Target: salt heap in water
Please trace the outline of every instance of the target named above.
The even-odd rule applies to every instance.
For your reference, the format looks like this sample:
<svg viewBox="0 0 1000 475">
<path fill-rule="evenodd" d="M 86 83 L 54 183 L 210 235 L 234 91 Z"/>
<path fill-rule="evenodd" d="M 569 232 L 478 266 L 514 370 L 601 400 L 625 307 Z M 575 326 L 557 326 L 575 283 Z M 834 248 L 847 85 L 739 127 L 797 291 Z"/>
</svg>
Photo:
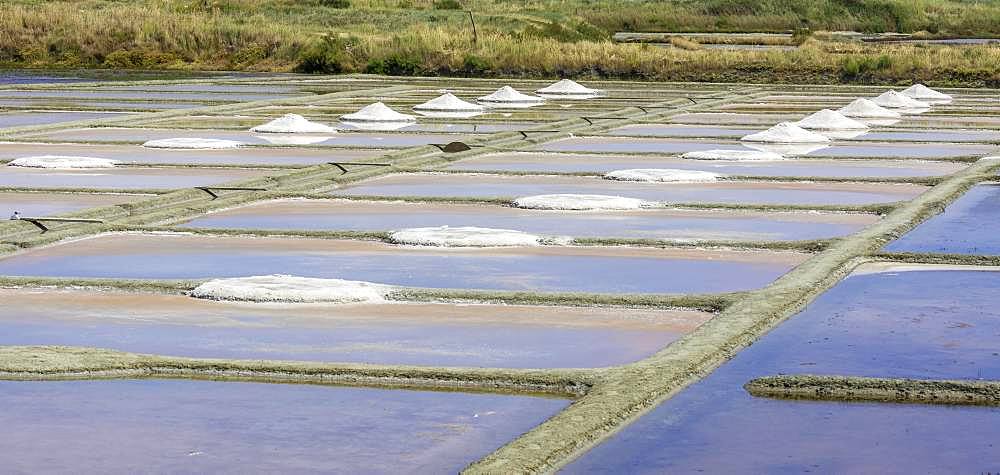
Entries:
<svg viewBox="0 0 1000 475">
<path fill-rule="evenodd" d="M 203 299 L 260 302 L 315 303 L 319 302 L 336 303 L 382 302 L 394 288 L 390 286 L 366 282 L 335 279 L 310 278 L 285 275 L 269 275 L 248 277 L 211 280 L 200 285 L 190 292 L 190 296 Z"/>
<path fill-rule="evenodd" d="M 417 120 L 414 116 L 400 113 L 393 110 L 381 102 L 376 102 L 365 107 L 354 113 L 341 116 L 339 119 L 350 122 L 409 122 Z"/>
<path fill-rule="evenodd" d="M 902 94 L 894 90 L 890 90 L 880 95 L 873 99 L 874 103 L 880 106 L 890 108 L 917 109 L 925 109 L 930 107 L 930 105 Z"/>
<path fill-rule="evenodd" d="M 838 112 L 828 109 L 823 109 L 795 123 L 799 127 L 806 129 L 833 130 L 849 130 L 866 129 L 869 127 L 865 124 L 851 119 Z"/>
<path fill-rule="evenodd" d="M 82 169 L 105 168 L 113 168 L 120 162 L 116 160 L 90 157 L 49 155 L 18 158 L 9 162 L 8 166 L 57 169 Z"/>
<path fill-rule="evenodd" d="M 724 175 L 705 171 L 670 169 L 627 169 L 614 171 L 605 174 L 603 178 L 611 180 L 645 182 L 662 182 L 687 183 L 714 182 Z"/>
<path fill-rule="evenodd" d="M 150 140 L 141 145 L 144 147 L 153 148 L 186 149 L 227 149 L 240 147 L 242 143 L 236 141 L 216 139 L 192 138 L 172 138 L 166 139 Z"/>
<path fill-rule="evenodd" d="M 480 105 L 467 102 L 450 93 L 447 93 L 443 95 L 431 100 L 413 107 L 414 111 L 447 112 L 480 112 L 484 111 L 484 107 Z"/>
<path fill-rule="evenodd" d="M 740 139 L 744 141 L 774 143 L 815 143 L 830 142 L 829 138 L 820 134 L 808 131 L 789 122 L 782 122 L 772 127 L 765 131 L 747 135 Z"/>
<path fill-rule="evenodd" d="M 258 126 L 251 128 L 250 131 L 256 133 L 334 133 L 335 129 L 326 125 L 309 121 L 300 115 L 294 114 L 288 114 L 279 118 Z"/>
<path fill-rule="evenodd" d="M 509 86 L 503 86 L 492 94 L 478 98 L 479 102 L 494 103 L 531 103 L 538 104 L 544 102 L 544 98 L 523 94 Z"/>
<path fill-rule="evenodd" d="M 745 161 L 768 161 L 785 160 L 784 156 L 778 153 L 754 150 L 708 150 L 706 151 L 698 151 L 688 152 L 682 155 L 683 159 L 706 160 L 722 160 Z"/>
<path fill-rule="evenodd" d="M 397 231 L 390 234 L 390 241 L 399 244 L 430 246 L 473 247 L 512 246 L 535 246 L 544 241 L 543 237 L 514 230 L 473 227 L 456 227 L 442 226 L 440 227 L 410 228 Z"/>
<path fill-rule="evenodd" d="M 900 113 L 882 107 L 868 99 L 859 98 L 837 111 L 843 115 L 849 117 L 865 118 L 884 119 L 894 119 L 902 117 Z"/>
<path fill-rule="evenodd" d="M 640 209 L 645 204 L 642 200 L 617 196 L 582 194 L 550 194 L 548 195 L 537 195 L 518 198 L 513 201 L 515 207 L 529 209 L 567 210 L 623 210 Z"/>
<path fill-rule="evenodd" d="M 901 94 L 914 99 L 947 100 L 951 100 L 952 96 L 940 92 L 927 87 L 922 84 L 915 84 L 900 92 Z"/>
<path fill-rule="evenodd" d="M 535 92 L 540 94 L 557 95 L 595 95 L 600 93 L 600 90 L 588 88 L 570 79 L 563 79 L 546 87 L 536 90 Z"/>
</svg>

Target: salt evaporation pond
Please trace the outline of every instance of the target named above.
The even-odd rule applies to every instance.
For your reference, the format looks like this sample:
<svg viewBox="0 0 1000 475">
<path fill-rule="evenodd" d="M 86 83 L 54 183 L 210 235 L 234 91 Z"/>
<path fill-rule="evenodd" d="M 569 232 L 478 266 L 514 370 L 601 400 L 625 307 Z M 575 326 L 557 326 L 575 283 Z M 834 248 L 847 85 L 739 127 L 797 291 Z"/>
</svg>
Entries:
<svg viewBox="0 0 1000 475">
<path fill-rule="evenodd" d="M 180 92 L 158 91 L 133 91 L 91 90 L 74 88 L 65 90 L 0 90 L 0 98 L 22 98 L 60 100 L 64 98 L 83 99 L 126 100 L 194 101 L 217 102 L 242 102 L 268 100 L 300 96 L 304 94 L 251 93 L 245 92 L 230 93 L 226 92 Z"/>
<path fill-rule="evenodd" d="M 737 138 L 760 131 L 756 128 L 722 127 L 711 127 L 675 124 L 642 124 L 620 127 L 612 130 L 607 133 L 612 136 L 659 137 L 674 137 Z M 996 131 L 974 130 L 954 130 L 942 131 L 938 130 L 900 131 L 877 130 L 866 132 L 849 140 L 933 142 L 990 142 L 1000 140 L 1000 132 Z"/>
<path fill-rule="evenodd" d="M 306 277 L 337 278 L 416 287 L 538 291 L 626 293 L 693 293 L 726 292 L 761 287 L 809 257 L 802 253 L 606 247 L 448 248 L 397 246 L 369 241 L 349 241 L 322 239 L 210 237 L 206 236 L 125 234 L 100 236 L 32 250 L 0 259 L 0 274 L 23 276 L 133 278 L 138 279 L 195 279 L 277 274 L 289 274 Z"/>
<path fill-rule="evenodd" d="M 329 200 L 302 201 L 302 200 L 261 203 L 202 216 L 182 225 L 203 228 L 380 231 L 425 226 L 468 226 L 510 229 L 546 236 L 666 239 L 771 240 L 797 240 L 831 238 L 850 234 L 878 220 L 876 215 L 837 213 L 773 213 L 703 210 L 650 209 L 630 211 L 606 211 L 570 212 L 520 209 L 511 207 L 468 204 L 450 204 Z"/>
<path fill-rule="evenodd" d="M 0 311 L 0 345 L 58 345 L 107 348 L 130 352 L 189 357 L 344 362 L 416 365 L 506 367 L 512 368 L 597 367 L 624 364 L 645 358 L 706 321 L 712 314 L 689 310 L 653 310 L 616 308 L 410 303 L 334 305 L 310 304 L 253 304 L 207 301 L 181 296 L 17 289 L 0 291 L 7 304 Z"/>
<path fill-rule="evenodd" d="M 15 192 L 0 192 L 0 219 L 8 217 L 16 211 L 26 217 L 32 217 L 49 216 L 102 206 L 108 206 L 140 200 L 149 197 L 147 196 L 116 194 L 91 194 L 57 193 Z"/>
<path fill-rule="evenodd" d="M 119 112 L 94 112 L 72 111 L 29 111 L 27 112 L 13 112 L 0 114 L 0 128 L 15 127 L 35 125 L 51 124 L 65 122 L 85 120 L 104 119 L 113 119 L 129 113 Z"/>
<path fill-rule="evenodd" d="M 0 107 L 51 109 L 57 108 L 61 110 L 97 110 L 102 112 L 111 110 L 134 111 L 150 111 L 197 108 L 211 105 L 200 102 L 178 101 L 104 101 L 69 98 L 38 98 L 36 99 L 0 99 Z"/>
<path fill-rule="evenodd" d="M 336 161 L 362 161 L 385 154 L 386 150 L 368 149 L 334 149 L 275 147 L 245 147 L 237 149 L 197 150 L 150 148 L 137 145 L 87 144 L 55 144 L 8 142 L 0 144 L 0 160 L 9 160 L 27 156 L 40 155 L 77 155 L 113 159 L 125 164 L 213 165 L 242 165 L 246 166 L 293 165 L 316 165 Z"/>
<path fill-rule="evenodd" d="M 524 396 L 354 388 L 329 386 L 174 380 L 118 380 L 30 382 L 0 381 L 0 404 L 9 410 L 0 411 L 0 421 L 7 433 L 0 451 L 7 471 L 59 473 L 242 473 L 251 472 L 344 473 L 457 472 L 569 405 L 567 400 Z"/>
<path fill-rule="evenodd" d="M 216 184 L 264 176 L 270 172 L 263 170 L 159 168 L 70 169 L 49 169 L 2 166 L 0 170 L 0 186 L 14 187 L 124 189 L 171 189 Z"/>
<path fill-rule="evenodd" d="M 758 176 L 845 177 L 913 177 L 949 175 L 965 167 L 962 163 L 907 160 L 882 160 L 872 159 L 850 160 L 840 159 L 834 160 L 793 158 L 777 161 L 697 160 L 674 157 L 613 155 L 596 155 L 561 153 L 514 152 L 494 154 L 456 161 L 445 168 L 456 170 L 475 171 L 583 172 L 595 172 L 604 173 L 616 170 L 640 168 L 660 168 L 707 171 L 731 175 Z M 0 155 L 4 150 L 0 144 Z"/>
<path fill-rule="evenodd" d="M 978 472 L 1000 463 L 994 440 L 1000 436 L 1000 408 L 907 404 L 794 401 L 752 397 L 741 386 L 754 378 L 782 373 L 839 374 L 885 377 L 992 379 L 1000 378 L 1000 363 L 995 342 L 1000 326 L 996 288 L 1000 283 L 999 272 L 946 270 L 902 271 L 889 267 L 884 272 L 853 275 L 813 302 L 809 307 L 743 351 L 712 374 L 673 397 L 567 467 L 565 473 L 621 472 L 648 473 L 678 472 L 795 473 L 806 471 L 829 473 L 926 473 Z"/>
<path fill-rule="evenodd" d="M 694 151 L 718 149 L 748 150 L 738 142 L 717 140 L 695 140 L 640 138 L 595 137 L 581 137 L 554 141 L 535 146 L 534 150 L 553 152 L 650 153 L 679 154 Z M 855 143 L 826 145 L 817 143 L 817 149 L 803 155 L 819 157 L 855 157 L 936 159 L 985 155 L 1000 150 L 1000 148 L 992 145 L 882 143 L 873 142 L 860 144 Z M 763 144 L 764 148 L 773 144 Z"/>
<path fill-rule="evenodd" d="M 754 128 L 710 127 L 695 125 L 671 124 L 636 124 L 619 127 L 606 132 L 612 136 L 633 136 L 640 137 L 644 136 L 661 137 L 679 137 L 690 138 L 695 137 L 718 138 L 737 138 L 760 131 L 760 129 Z"/>
<path fill-rule="evenodd" d="M 252 145 L 271 145 L 272 134 L 257 134 L 246 131 L 229 131 L 194 129 L 99 128 L 60 130 L 59 131 L 30 136 L 32 140 L 51 141 L 119 142 L 142 143 L 146 141 L 182 137 L 192 137 L 222 140 L 231 140 Z M 343 132 L 332 134 L 308 134 L 317 137 L 329 137 L 325 140 L 305 145 L 314 145 L 351 147 L 404 148 L 435 143 L 448 143 L 454 141 L 466 141 L 475 137 L 470 135 L 451 134 L 398 133 L 384 132 Z"/>
<path fill-rule="evenodd" d="M 435 197 L 468 198 L 511 198 L 523 196 L 551 194 L 596 194 L 621 196 L 651 201 L 670 202 L 703 202 L 822 205 L 829 204 L 852 205 L 893 202 L 910 199 L 926 190 L 924 186 L 905 184 L 849 183 L 748 182 L 726 181 L 712 183 L 629 183 L 592 177 L 479 175 L 416 173 L 403 175 L 390 175 L 342 187 L 332 194 L 343 196 Z"/>
<path fill-rule="evenodd" d="M 944 212 L 929 219 L 900 238 L 888 244 L 884 249 L 893 252 L 920 252 L 1000 255 L 1000 184 L 981 184 L 974 187 L 946 208 Z"/>
</svg>

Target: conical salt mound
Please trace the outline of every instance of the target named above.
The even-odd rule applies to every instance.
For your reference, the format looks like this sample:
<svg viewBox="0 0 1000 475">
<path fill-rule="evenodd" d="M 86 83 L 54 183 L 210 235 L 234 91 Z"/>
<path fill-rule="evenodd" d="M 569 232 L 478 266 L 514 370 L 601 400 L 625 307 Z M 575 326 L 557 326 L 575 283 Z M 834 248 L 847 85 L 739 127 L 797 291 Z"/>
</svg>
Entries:
<svg viewBox="0 0 1000 475">
<path fill-rule="evenodd" d="M 596 89 L 590 89 L 570 79 L 563 79 L 546 87 L 536 90 L 535 92 L 540 94 L 561 95 L 591 95 L 600 93 L 600 91 Z"/>
<path fill-rule="evenodd" d="M 782 122 L 764 131 L 744 136 L 740 140 L 753 142 L 776 143 L 817 143 L 830 142 L 831 139 L 820 134 L 808 131 L 789 122 Z"/>
<path fill-rule="evenodd" d="M 393 110 L 381 102 L 376 102 L 361 109 L 357 112 L 350 114 L 343 115 L 339 118 L 344 121 L 357 122 L 408 122 L 417 120 L 414 116 L 400 113 Z"/>
<path fill-rule="evenodd" d="M 539 103 L 544 102 L 544 99 L 539 97 L 524 94 L 509 86 L 503 86 L 492 94 L 478 98 L 479 102 L 496 103 Z"/>
<path fill-rule="evenodd" d="M 871 101 L 880 106 L 890 108 L 916 109 L 925 108 L 923 109 L 930 108 L 930 104 L 925 103 L 902 94 L 894 90 L 890 90 L 878 96 Z"/>
<path fill-rule="evenodd" d="M 900 113 L 882 107 L 868 99 L 859 98 L 837 111 L 847 117 L 867 118 L 880 119 L 897 119 L 901 117 Z"/>
<path fill-rule="evenodd" d="M 326 125 L 309 121 L 300 115 L 294 114 L 288 114 L 259 126 L 251 128 L 250 131 L 256 133 L 334 133 L 335 129 Z"/>
<path fill-rule="evenodd" d="M 823 109 L 795 123 L 795 125 L 805 129 L 822 130 L 851 130 L 868 129 L 867 125 L 863 123 L 849 118 L 838 112 L 828 109 Z"/>
<path fill-rule="evenodd" d="M 467 102 L 450 93 L 447 93 L 443 95 L 431 100 L 413 107 L 413 110 L 418 111 L 447 112 L 482 112 L 485 108 L 480 105 Z"/>
<path fill-rule="evenodd" d="M 914 99 L 945 100 L 951 100 L 952 96 L 937 91 L 918 83 L 913 85 L 908 88 L 900 92 L 902 94 Z"/>
</svg>

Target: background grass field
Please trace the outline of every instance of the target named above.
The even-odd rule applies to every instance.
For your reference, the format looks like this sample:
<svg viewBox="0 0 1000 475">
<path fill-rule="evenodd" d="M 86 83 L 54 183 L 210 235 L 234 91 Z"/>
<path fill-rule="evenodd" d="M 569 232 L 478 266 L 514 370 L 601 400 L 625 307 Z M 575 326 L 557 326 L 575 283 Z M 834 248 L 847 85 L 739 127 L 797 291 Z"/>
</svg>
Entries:
<svg viewBox="0 0 1000 475">
<path fill-rule="evenodd" d="M 581 77 L 659 80 L 884 83 L 921 81 L 938 85 L 997 86 L 1000 82 L 1000 47 L 862 43 L 837 40 L 813 32 L 850 30 L 869 33 L 890 32 L 913 33 L 920 37 L 1000 37 L 1000 0 L 680 0 L 652 1 L 568 0 L 518 1 L 480 0 L 111 0 L 56 1 L 4 0 L 0 9 L 0 66 L 15 67 L 282 71 L 321 72 L 366 72 L 382 74 L 517 77 Z M 715 32 L 797 32 L 792 42 L 801 46 L 793 51 L 737 51 L 706 49 L 696 41 L 673 39 L 671 47 L 615 43 L 610 39 L 616 31 Z M 476 38 L 467 11 L 475 12 Z"/>
</svg>

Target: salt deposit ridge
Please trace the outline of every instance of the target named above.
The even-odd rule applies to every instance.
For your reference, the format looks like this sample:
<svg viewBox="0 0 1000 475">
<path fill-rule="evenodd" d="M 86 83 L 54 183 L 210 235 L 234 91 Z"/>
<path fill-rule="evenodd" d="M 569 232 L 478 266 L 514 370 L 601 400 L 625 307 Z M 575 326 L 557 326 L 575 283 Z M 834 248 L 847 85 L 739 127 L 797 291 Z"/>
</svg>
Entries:
<svg viewBox="0 0 1000 475">
<path fill-rule="evenodd" d="M 83 169 L 106 168 L 113 168 L 121 162 L 114 160 L 101 158 L 73 156 L 45 155 L 18 158 L 9 162 L 7 166 L 56 169 Z"/>
<path fill-rule="evenodd" d="M 551 194 L 547 195 L 537 195 L 517 198 L 513 201 L 514 207 L 529 209 L 562 210 L 626 210 L 639 209 L 646 205 L 644 201 L 638 199 L 608 195 L 576 194 Z"/>
<path fill-rule="evenodd" d="M 390 234 L 390 240 L 395 243 L 400 244 L 428 246 L 470 247 L 517 246 L 535 246 L 550 240 L 539 236 L 514 230 L 473 227 L 457 227 L 442 226 L 438 227 L 411 228 L 395 231 Z"/>
<path fill-rule="evenodd" d="M 236 141 L 216 139 L 192 138 L 172 138 L 166 139 L 150 140 L 141 145 L 144 147 L 153 148 L 184 149 L 228 149 L 241 147 L 242 143 Z"/>
<path fill-rule="evenodd" d="M 576 82 L 569 79 L 563 79 L 546 87 L 536 90 L 535 92 L 540 94 L 557 95 L 595 95 L 600 93 L 600 90 L 588 88 Z"/>
<path fill-rule="evenodd" d="M 902 94 L 894 90 L 890 90 L 878 96 L 872 100 L 877 105 L 888 108 L 905 109 L 925 109 L 930 108 L 930 104 L 925 103 Z"/>
<path fill-rule="evenodd" d="M 413 107 L 414 111 L 447 112 L 483 112 L 485 108 L 481 105 L 472 103 L 465 101 L 450 93 L 448 93 Z"/>
<path fill-rule="evenodd" d="M 303 116 L 295 114 L 288 114 L 262 125 L 251 128 L 250 131 L 256 133 L 334 133 L 335 129 L 329 126 L 307 120 Z"/>
<path fill-rule="evenodd" d="M 782 122 L 764 131 L 747 135 L 740 139 L 744 141 L 774 143 L 817 143 L 830 142 L 830 138 L 804 129 L 789 122 Z"/>
<path fill-rule="evenodd" d="M 786 159 L 782 154 L 773 152 L 752 150 L 708 150 L 706 151 L 697 151 L 684 153 L 681 157 L 685 159 L 702 160 L 721 160 L 744 161 L 773 161 Z"/>
<path fill-rule="evenodd" d="M 340 119 L 348 122 L 409 122 L 417 120 L 414 116 L 400 113 L 393 110 L 381 102 L 376 102 L 365 107 L 354 113 L 341 116 Z"/>
<path fill-rule="evenodd" d="M 381 284 L 349 280 L 312 278 L 284 275 L 270 275 L 212 280 L 199 285 L 188 294 L 194 298 L 235 301 L 287 303 L 366 303 L 383 302 L 394 287 Z"/>
<path fill-rule="evenodd" d="M 653 182 L 692 183 L 719 181 L 717 180 L 725 175 L 704 171 L 669 169 L 627 169 L 614 171 L 607 173 L 603 176 L 605 179 L 622 181 Z"/>
<path fill-rule="evenodd" d="M 493 103 L 542 103 L 545 99 L 538 97 L 524 94 L 509 86 L 504 86 L 491 94 L 477 98 L 480 102 Z"/>
<path fill-rule="evenodd" d="M 883 119 L 897 119 L 901 117 L 901 113 L 884 108 L 869 99 L 859 98 L 837 111 L 843 115 L 849 117 Z"/>
<path fill-rule="evenodd" d="M 938 100 L 951 100 L 952 96 L 940 92 L 927 87 L 922 84 L 915 84 L 900 92 L 901 94 L 917 100 L 923 99 Z"/>
<path fill-rule="evenodd" d="M 799 127 L 806 129 L 823 130 L 849 130 L 868 129 L 867 125 L 849 118 L 838 112 L 828 109 L 823 109 L 795 123 Z"/>
</svg>

